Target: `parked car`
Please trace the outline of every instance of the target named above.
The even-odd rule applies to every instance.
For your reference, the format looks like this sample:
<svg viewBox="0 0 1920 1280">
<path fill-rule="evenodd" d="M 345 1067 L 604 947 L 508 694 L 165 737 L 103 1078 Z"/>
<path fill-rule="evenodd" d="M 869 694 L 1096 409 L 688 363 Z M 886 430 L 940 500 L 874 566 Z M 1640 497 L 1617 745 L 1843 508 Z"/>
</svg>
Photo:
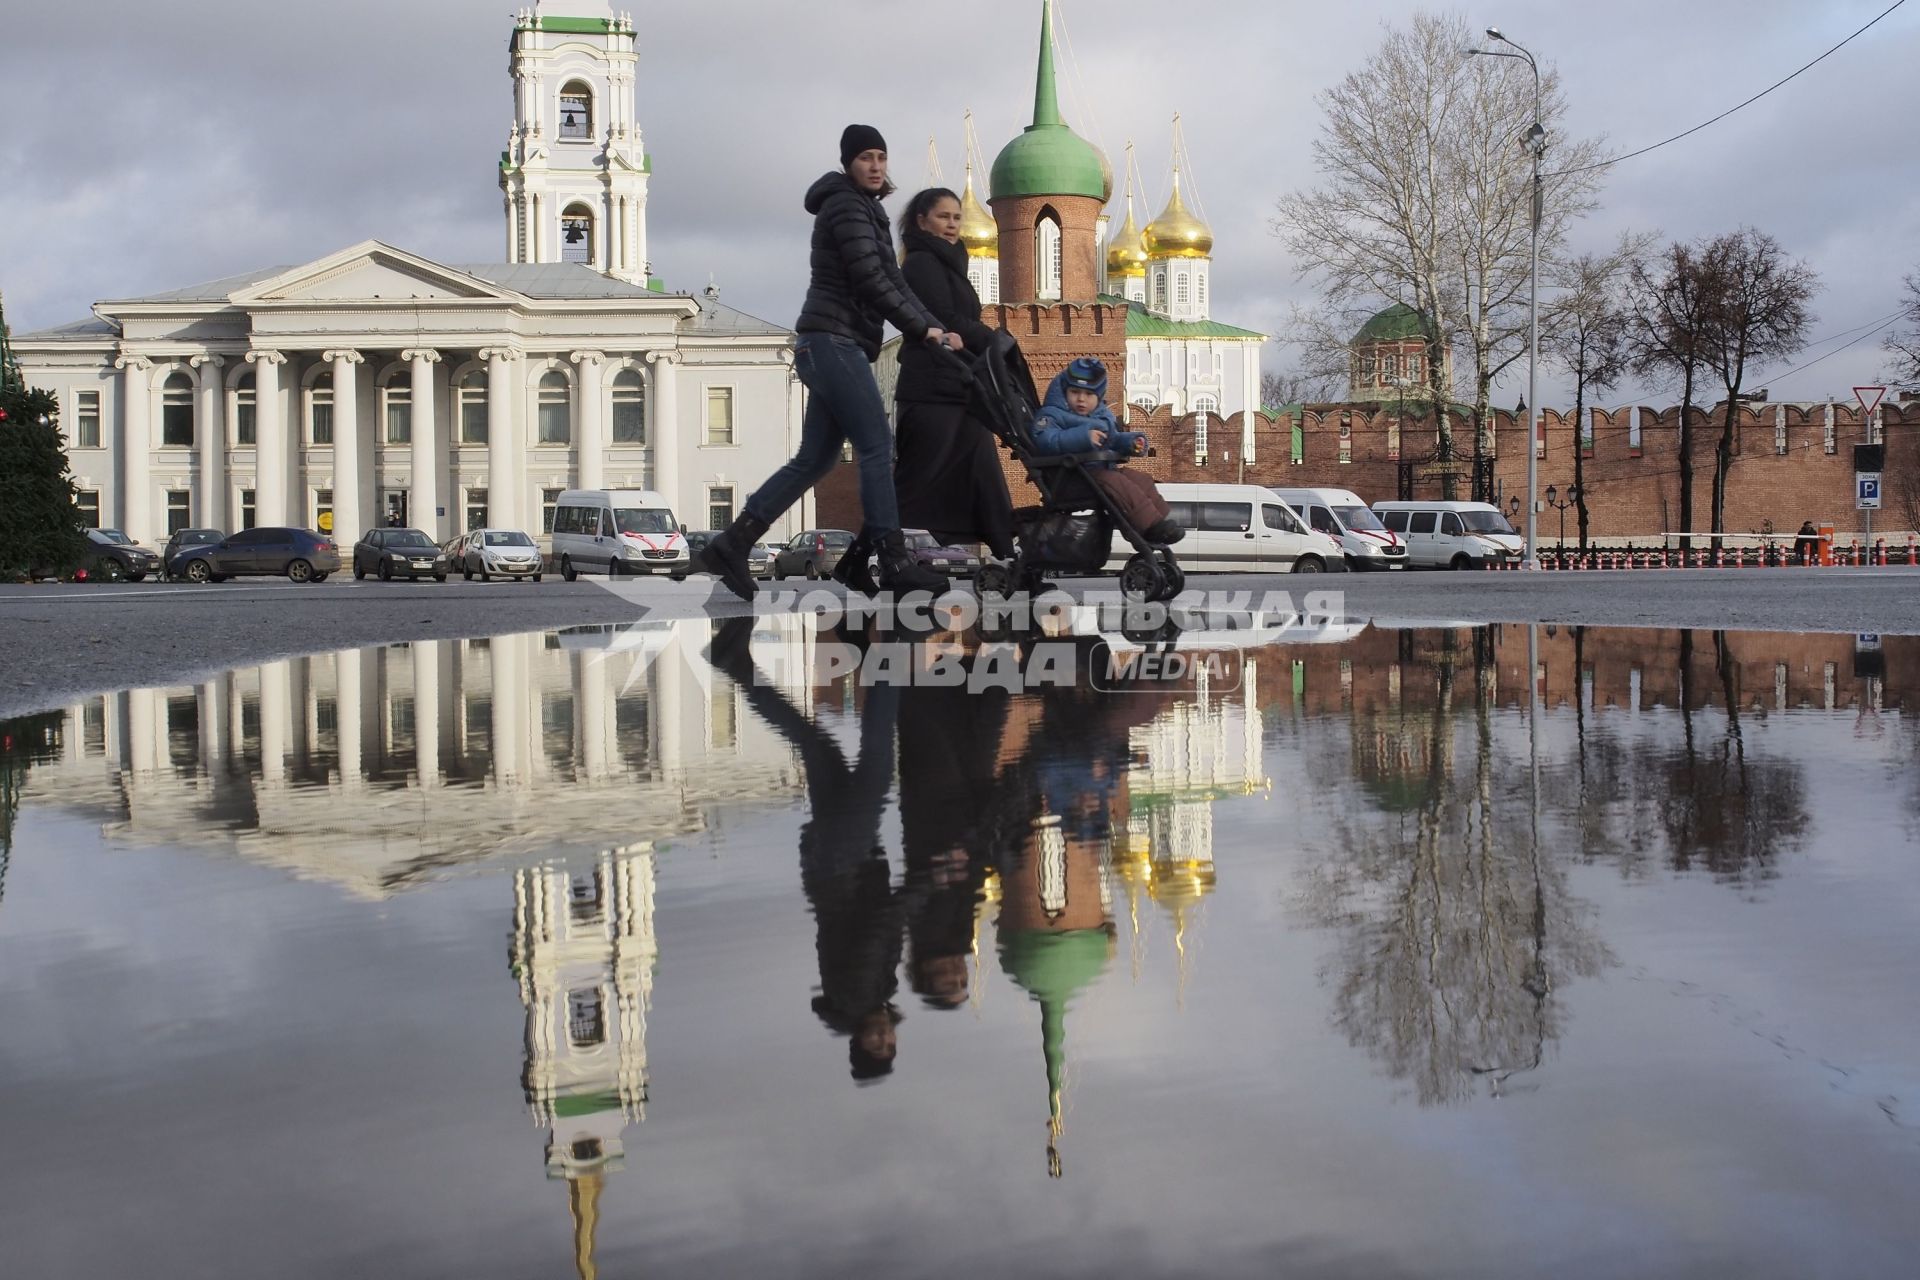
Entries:
<svg viewBox="0 0 1920 1280">
<path fill-rule="evenodd" d="M 471 580 L 476 574 L 484 581 L 490 581 L 492 576 L 499 575 L 541 581 L 543 568 L 541 553 L 534 539 L 525 532 L 511 529 L 483 528 L 473 530 L 454 541 L 452 554 L 448 558 L 449 570 L 460 572 L 465 580 Z"/>
<path fill-rule="evenodd" d="M 1175 483 L 1159 486 L 1171 509 L 1170 515 L 1187 533 L 1174 551 L 1185 572 L 1339 572 L 1347 570 L 1344 552 L 1331 537 L 1311 531 L 1276 492 L 1256 485 Z M 1135 552 L 1116 532 L 1108 568 L 1119 569 Z"/>
<path fill-rule="evenodd" d="M 143 547 L 118 529 L 89 529 L 86 534 L 92 544 L 92 559 L 88 570 L 95 580 L 116 581 L 122 580 L 141 581 L 150 573 L 159 573 L 162 567 L 161 557 L 151 550 Z"/>
<path fill-rule="evenodd" d="M 424 532 L 416 529 L 379 528 L 367 530 L 352 549 L 352 571 L 357 581 L 371 572 L 384 581 L 400 576 L 415 578 L 431 575 L 436 581 L 445 581 L 448 575 L 448 562 L 437 544 Z"/>
<path fill-rule="evenodd" d="M 747 558 L 752 576 L 762 578 L 771 576 L 774 551 L 763 541 L 749 549 Z M 718 531 L 709 530 L 690 532 L 684 535 L 689 555 L 696 554 L 718 535 Z"/>
<path fill-rule="evenodd" d="M 265 527 L 239 531 L 213 545 L 190 547 L 180 558 L 179 574 L 192 583 L 216 582 L 242 575 L 286 576 L 293 582 L 320 582 L 342 566 L 337 544 L 327 535 L 303 529 L 284 527 Z"/>
<path fill-rule="evenodd" d="M 1518 562 L 1522 554 L 1522 539 L 1497 507 L 1483 502 L 1455 501 L 1395 501 L 1375 503 L 1373 509 L 1386 526 L 1407 541 L 1411 568 L 1479 569 L 1490 563 Z"/>
<path fill-rule="evenodd" d="M 905 544 L 921 566 L 947 575 L 958 575 L 961 571 L 977 568 L 981 562 L 977 546 L 960 545 L 946 546 L 937 541 L 928 530 L 908 529 L 903 531 Z"/>
<path fill-rule="evenodd" d="M 1359 497 L 1350 491 L 1332 488 L 1284 488 L 1275 490 L 1314 531 L 1328 535 L 1340 544 L 1349 568 L 1357 571 L 1377 569 L 1405 569 L 1408 564 L 1408 550 L 1404 539 L 1386 527 Z"/>
<path fill-rule="evenodd" d="M 604 571 L 610 578 L 630 574 L 668 573 L 685 569 L 689 558 L 686 540 L 668 503 L 659 493 L 639 490 L 572 490 L 561 493 L 556 506 L 552 537 L 552 556 L 564 579 L 574 581 L 581 572 Z"/>
<path fill-rule="evenodd" d="M 774 553 L 771 575 L 775 581 L 796 575 L 819 580 L 830 575 L 842 556 L 854 541 L 854 535 L 849 531 L 833 529 L 811 529 L 802 532 Z"/>
<path fill-rule="evenodd" d="M 215 529 L 181 529 L 170 536 L 161 553 L 163 579 L 171 580 L 179 578 L 178 566 L 183 562 L 182 553 L 194 547 L 215 545 L 226 537 L 223 531 Z"/>
</svg>

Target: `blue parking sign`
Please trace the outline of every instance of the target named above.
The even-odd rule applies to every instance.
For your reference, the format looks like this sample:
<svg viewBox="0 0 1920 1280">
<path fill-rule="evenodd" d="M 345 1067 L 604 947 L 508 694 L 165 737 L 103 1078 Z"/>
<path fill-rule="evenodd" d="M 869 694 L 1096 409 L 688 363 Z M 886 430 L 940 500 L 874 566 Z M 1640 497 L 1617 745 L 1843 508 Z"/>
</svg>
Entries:
<svg viewBox="0 0 1920 1280">
<path fill-rule="evenodd" d="M 1881 508 L 1881 474 L 1877 472 L 1856 472 L 1856 510 L 1877 510 Z"/>
</svg>

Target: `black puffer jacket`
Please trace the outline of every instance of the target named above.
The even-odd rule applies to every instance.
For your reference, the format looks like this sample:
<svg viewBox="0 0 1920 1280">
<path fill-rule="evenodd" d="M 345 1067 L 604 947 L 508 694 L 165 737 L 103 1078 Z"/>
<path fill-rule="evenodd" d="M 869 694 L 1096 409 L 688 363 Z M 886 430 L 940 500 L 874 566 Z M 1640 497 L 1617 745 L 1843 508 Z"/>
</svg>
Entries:
<svg viewBox="0 0 1920 1280">
<path fill-rule="evenodd" d="M 981 320 L 981 303 L 967 275 L 967 253 L 964 247 L 915 228 L 907 230 L 902 237 L 908 251 L 902 269 L 905 280 L 942 328 L 958 333 L 968 352 L 983 352 L 995 332 Z M 939 358 L 923 344 L 906 344 L 901 351 L 896 400 L 907 403 L 968 403 L 970 386 L 964 366 L 959 360 Z"/>
<path fill-rule="evenodd" d="M 811 280 L 795 330 L 842 336 L 861 343 L 870 360 L 877 358 L 882 338 L 882 320 L 892 322 L 910 342 L 918 342 L 938 323 L 908 286 L 892 253 L 888 215 L 878 198 L 861 192 L 846 173 L 833 170 L 814 183 L 805 197 L 805 208 L 815 216 L 810 253 Z"/>
</svg>

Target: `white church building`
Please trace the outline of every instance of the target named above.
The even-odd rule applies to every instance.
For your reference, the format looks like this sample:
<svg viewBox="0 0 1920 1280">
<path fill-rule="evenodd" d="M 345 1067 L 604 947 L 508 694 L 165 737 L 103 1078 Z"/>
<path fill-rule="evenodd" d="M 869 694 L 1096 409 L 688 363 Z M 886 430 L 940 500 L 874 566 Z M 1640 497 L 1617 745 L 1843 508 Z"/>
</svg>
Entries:
<svg viewBox="0 0 1920 1280">
<path fill-rule="evenodd" d="M 543 1 L 517 15 L 510 45 L 515 114 L 498 170 L 506 221 L 505 263 L 448 265 L 372 240 L 299 266 L 273 266 L 169 292 L 94 304 L 93 318 L 14 339 L 27 381 L 58 395 L 73 470 L 89 520 L 154 544 L 181 527 L 310 526 L 348 540 L 393 516 L 442 540 L 478 524 L 548 530 L 557 496 L 567 488 L 628 487 L 661 491 L 687 529 L 722 527 L 797 444 L 802 405 L 788 330 L 719 304 L 717 288 L 698 296 L 666 292 L 648 269 L 646 219 L 649 167 L 635 115 L 636 39 L 632 21 L 601 0 Z M 806 527 L 812 499 L 794 507 L 776 534 Z"/>
</svg>

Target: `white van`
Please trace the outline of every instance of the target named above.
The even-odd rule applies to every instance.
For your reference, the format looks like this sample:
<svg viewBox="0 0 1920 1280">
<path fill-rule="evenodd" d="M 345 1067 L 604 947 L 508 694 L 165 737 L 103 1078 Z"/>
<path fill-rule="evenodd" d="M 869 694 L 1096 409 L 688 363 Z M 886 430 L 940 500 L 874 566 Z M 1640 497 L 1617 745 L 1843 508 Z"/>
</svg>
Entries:
<svg viewBox="0 0 1920 1280">
<path fill-rule="evenodd" d="M 1492 562 L 1518 561 L 1522 555 L 1522 540 L 1496 506 L 1480 502 L 1454 501 L 1391 501 L 1374 503 L 1373 510 L 1387 527 L 1407 541 L 1410 566 L 1418 568 L 1479 569 Z"/>
<path fill-rule="evenodd" d="M 1357 495 L 1348 490 L 1329 488 L 1282 489 L 1275 490 L 1314 531 L 1328 535 L 1340 544 L 1349 568 L 1357 571 L 1375 569 L 1404 569 L 1409 561 L 1406 542 L 1383 524 Z"/>
<path fill-rule="evenodd" d="M 573 582 L 581 572 L 603 572 L 612 577 L 633 574 L 665 573 L 687 566 L 689 551 L 672 510 L 658 492 L 630 490 L 563 491 L 556 505 L 551 550 L 552 559 L 565 579 Z"/>
<path fill-rule="evenodd" d="M 1187 532 L 1171 549 L 1185 572 L 1340 572 L 1347 568 L 1341 548 L 1330 538 L 1310 531 L 1282 498 L 1272 490 L 1253 485 L 1169 483 L 1158 487 L 1171 509 L 1171 518 Z M 1125 539 L 1115 534 L 1108 567 L 1119 568 L 1134 552 Z"/>
</svg>

